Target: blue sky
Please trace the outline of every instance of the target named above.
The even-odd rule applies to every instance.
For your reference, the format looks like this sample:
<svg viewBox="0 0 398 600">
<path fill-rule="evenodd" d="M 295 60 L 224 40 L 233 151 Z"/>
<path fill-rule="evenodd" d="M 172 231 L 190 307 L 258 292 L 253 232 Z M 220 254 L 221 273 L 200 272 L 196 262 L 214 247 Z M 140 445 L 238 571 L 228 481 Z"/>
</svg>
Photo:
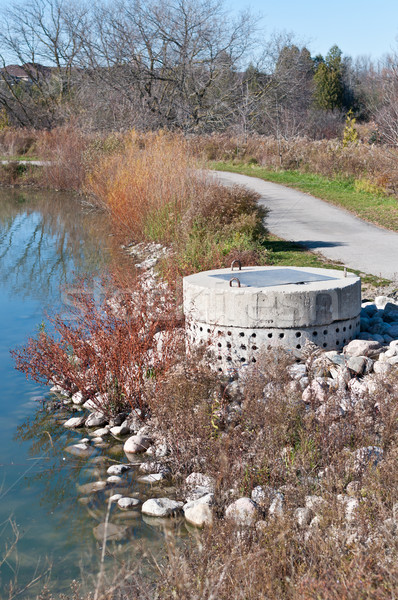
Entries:
<svg viewBox="0 0 398 600">
<path fill-rule="evenodd" d="M 358 56 L 367 55 L 375 59 L 381 58 L 385 54 L 393 51 L 398 48 L 397 38 L 398 34 L 398 0 L 331 0 L 324 2 L 317 0 L 227 0 L 227 4 L 234 9 L 250 8 L 255 12 L 261 13 L 263 17 L 262 23 L 267 37 L 274 30 L 283 30 L 296 33 L 299 39 L 309 42 L 309 48 L 313 55 L 320 53 L 324 55 L 332 45 L 337 44 L 345 55 Z"/>
<path fill-rule="evenodd" d="M 387 53 L 398 50 L 398 0 L 331 0 L 324 2 L 317 0 L 225 0 L 226 7 L 235 10 L 250 8 L 254 13 L 262 15 L 262 27 L 267 38 L 275 31 L 295 32 L 299 41 L 306 42 L 313 55 L 320 53 L 325 55 L 332 45 L 337 44 L 345 54 L 353 57 L 365 55 L 377 60 Z M 13 0 L 0 0 L 0 8 L 11 5 Z"/>
</svg>

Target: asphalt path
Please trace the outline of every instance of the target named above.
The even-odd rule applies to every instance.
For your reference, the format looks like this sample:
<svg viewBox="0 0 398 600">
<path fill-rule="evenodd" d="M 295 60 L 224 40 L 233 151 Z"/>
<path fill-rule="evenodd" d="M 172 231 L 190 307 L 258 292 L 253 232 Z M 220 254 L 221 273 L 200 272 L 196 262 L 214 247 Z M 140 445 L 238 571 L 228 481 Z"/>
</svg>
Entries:
<svg viewBox="0 0 398 600">
<path fill-rule="evenodd" d="M 241 184 L 261 194 L 260 204 L 268 208 L 267 226 L 270 232 L 286 240 L 293 241 L 320 253 L 329 259 L 341 262 L 348 267 L 398 282 L 398 234 L 368 223 L 347 212 L 313 196 L 270 182 L 253 177 L 232 173 L 212 171 L 217 180 L 226 185 Z"/>
</svg>

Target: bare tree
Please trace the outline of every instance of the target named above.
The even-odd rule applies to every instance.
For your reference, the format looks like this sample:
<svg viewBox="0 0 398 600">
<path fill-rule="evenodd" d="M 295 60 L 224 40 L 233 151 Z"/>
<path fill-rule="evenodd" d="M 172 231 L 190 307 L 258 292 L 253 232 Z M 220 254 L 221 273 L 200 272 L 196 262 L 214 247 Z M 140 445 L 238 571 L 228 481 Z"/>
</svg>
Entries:
<svg viewBox="0 0 398 600">
<path fill-rule="evenodd" d="M 75 62 L 81 48 L 81 36 L 77 34 L 87 26 L 88 9 L 81 4 L 77 5 L 69 3 L 65 0 L 29 0 L 4 9 L 2 17 L 2 27 L 0 31 L 0 59 L 3 64 L 1 72 L 0 102 L 15 121 L 23 125 L 40 126 L 51 126 L 63 119 L 66 102 L 72 98 L 72 83 L 75 67 Z M 13 69 L 6 68 L 6 57 L 11 57 L 19 65 L 21 76 L 15 76 Z"/>
<path fill-rule="evenodd" d="M 119 103 L 143 114 L 145 122 L 151 126 L 179 127 L 186 131 L 211 129 L 225 125 L 226 120 L 231 119 L 231 102 L 241 81 L 237 73 L 253 44 L 254 20 L 248 13 L 244 13 L 235 20 L 231 19 L 220 0 L 174 0 L 170 2 L 149 0 L 129 2 L 122 0 L 115 5 L 99 7 L 94 14 L 94 26 L 88 39 L 85 35 L 83 41 L 82 66 L 93 84 L 102 88 L 102 92 L 119 98 Z"/>
</svg>

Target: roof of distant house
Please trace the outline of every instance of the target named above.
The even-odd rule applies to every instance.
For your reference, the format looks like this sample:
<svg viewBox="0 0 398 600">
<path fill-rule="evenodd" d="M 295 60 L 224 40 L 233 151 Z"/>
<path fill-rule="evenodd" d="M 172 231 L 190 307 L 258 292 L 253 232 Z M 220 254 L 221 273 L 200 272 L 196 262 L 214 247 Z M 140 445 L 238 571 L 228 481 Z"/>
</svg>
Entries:
<svg viewBox="0 0 398 600">
<path fill-rule="evenodd" d="M 7 65 L 0 69 L 0 72 L 16 78 L 23 79 L 29 78 L 39 73 L 43 75 L 51 72 L 51 67 L 44 66 L 38 63 L 26 63 L 23 65 Z"/>
</svg>

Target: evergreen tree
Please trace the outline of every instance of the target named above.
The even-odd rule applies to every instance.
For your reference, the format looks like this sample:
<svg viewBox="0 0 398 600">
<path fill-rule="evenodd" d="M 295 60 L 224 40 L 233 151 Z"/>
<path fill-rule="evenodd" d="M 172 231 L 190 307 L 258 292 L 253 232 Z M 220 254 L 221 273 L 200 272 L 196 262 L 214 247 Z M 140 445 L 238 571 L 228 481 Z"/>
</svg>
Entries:
<svg viewBox="0 0 398 600">
<path fill-rule="evenodd" d="M 341 110 L 343 106 L 344 85 L 343 84 L 343 71 L 342 52 L 335 44 L 329 51 L 324 61 L 319 61 L 317 69 L 314 76 L 315 89 L 314 96 L 316 106 L 321 109 L 326 110 Z"/>
</svg>

